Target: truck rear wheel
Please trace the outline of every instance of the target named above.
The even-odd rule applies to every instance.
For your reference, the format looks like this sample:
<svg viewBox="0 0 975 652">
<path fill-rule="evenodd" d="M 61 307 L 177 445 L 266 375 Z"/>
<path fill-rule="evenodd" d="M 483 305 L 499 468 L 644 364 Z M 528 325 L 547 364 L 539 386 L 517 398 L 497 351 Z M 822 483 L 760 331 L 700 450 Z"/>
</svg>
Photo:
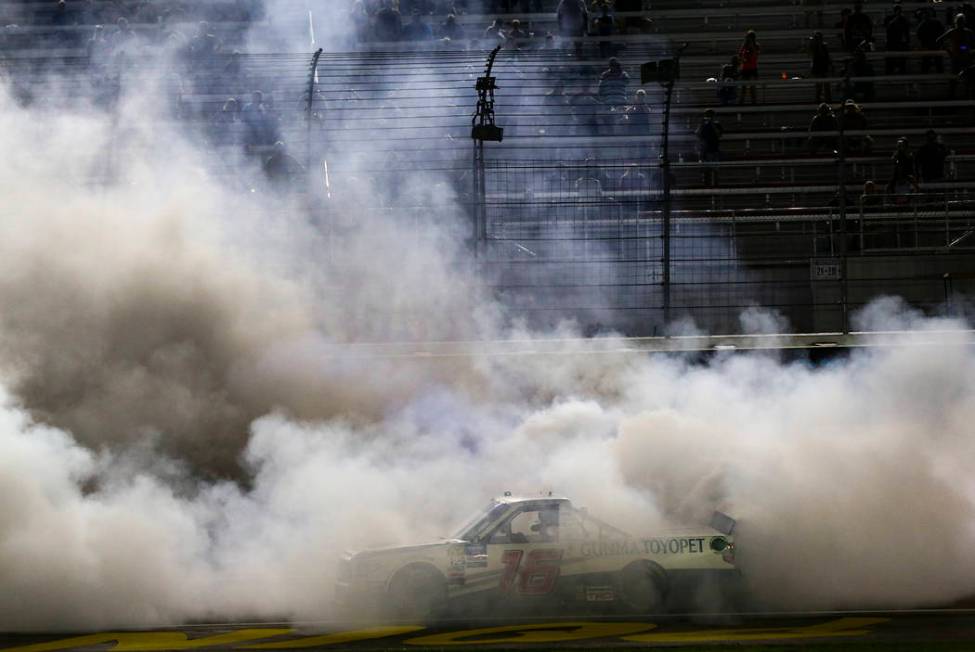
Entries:
<svg viewBox="0 0 975 652">
<path fill-rule="evenodd" d="M 620 573 L 619 582 L 622 601 L 626 608 L 631 611 L 642 614 L 658 614 L 664 610 L 667 585 L 666 571 L 650 561 L 640 560 L 627 565 Z"/>
</svg>

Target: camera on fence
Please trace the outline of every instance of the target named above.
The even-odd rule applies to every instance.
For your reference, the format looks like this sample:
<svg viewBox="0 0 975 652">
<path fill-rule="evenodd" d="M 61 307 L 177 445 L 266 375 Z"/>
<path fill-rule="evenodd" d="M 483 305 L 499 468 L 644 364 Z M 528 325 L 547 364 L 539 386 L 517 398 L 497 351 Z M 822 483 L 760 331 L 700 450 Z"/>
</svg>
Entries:
<svg viewBox="0 0 975 652">
<path fill-rule="evenodd" d="M 664 84 L 676 81 L 679 77 L 679 65 L 676 59 L 664 59 L 662 60 L 649 62 L 641 65 L 641 84 L 644 84 L 655 81 L 659 83 Z"/>
<path fill-rule="evenodd" d="M 473 125 L 471 137 L 475 140 L 501 142 L 503 137 L 503 128 L 493 125 Z"/>
</svg>

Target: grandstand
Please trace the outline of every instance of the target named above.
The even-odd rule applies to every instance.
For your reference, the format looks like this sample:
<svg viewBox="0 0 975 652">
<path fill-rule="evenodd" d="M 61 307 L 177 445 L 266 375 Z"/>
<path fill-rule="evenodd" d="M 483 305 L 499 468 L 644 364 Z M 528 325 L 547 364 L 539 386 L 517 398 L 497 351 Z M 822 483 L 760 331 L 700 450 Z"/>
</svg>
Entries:
<svg viewBox="0 0 975 652">
<path fill-rule="evenodd" d="M 472 261 L 512 313 L 540 325 L 574 318 L 589 332 L 619 330 L 636 336 L 667 333 L 667 323 L 687 317 L 710 332 L 735 332 L 742 309 L 760 305 L 780 311 L 797 331 L 846 331 L 850 313 L 879 295 L 897 294 L 924 310 L 938 310 L 972 288 L 975 178 L 975 99 L 943 50 L 923 49 L 914 35 L 916 9 L 934 8 L 944 23 L 962 8 L 948 3 L 902 2 L 913 33 L 911 51 L 887 51 L 884 24 L 893 3 L 864 3 L 873 25 L 873 48 L 860 48 L 868 68 L 846 66 L 855 56 L 844 43 L 843 12 L 853 2 L 801 1 L 790 3 L 653 0 L 635 11 L 627 0 L 618 0 L 610 33 L 561 36 L 552 2 L 501 2 L 483 9 L 467 2 L 451 39 L 438 38 L 453 3 L 413 3 L 433 38 L 384 40 L 370 26 L 378 9 L 349 1 L 349 20 L 366 11 L 364 28 L 347 24 L 343 37 L 313 58 L 314 40 L 335 17 L 312 2 L 296 12 L 299 29 L 287 54 L 240 52 L 274 17 L 250 2 L 196 3 L 162 15 L 148 2 L 66 0 L 73 17 L 53 20 L 56 3 L 5 1 L 0 16 L 17 18 L 2 36 L 2 71 L 25 101 L 42 101 L 55 73 L 59 89 L 110 97 L 148 65 L 141 53 L 96 62 L 89 43 L 96 20 L 112 26 L 122 14 L 152 47 L 176 44 L 176 74 L 166 77 L 174 119 L 188 124 L 227 162 L 268 155 L 270 142 L 249 143 L 245 121 L 226 115 L 227 99 L 236 97 L 238 110 L 257 89 L 275 106 L 276 134 L 315 175 L 326 160 L 331 194 L 316 194 L 316 219 L 330 225 L 346 207 L 390 212 L 420 228 L 449 223 L 470 233 Z M 889 186 L 897 140 L 905 136 L 915 151 L 934 128 L 948 149 L 943 179 Z M 472 162 L 471 118 L 489 49 L 503 44 L 495 64 L 497 124 L 504 128 L 504 141 L 487 143 L 480 173 Z M 664 89 L 657 83 L 640 84 L 640 65 L 669 58 L 684 44 L 668 136 L 673 200 L 665 204 L 661 169 Z M 815 133 L 824 146 L 811 148 L 809 126 L 817 110 L 817 84 L 828 84 L 836 113 L 849 97 L 862 109 L 867 127 Z M 762 48 L 756 81 L 728 81 L 719 77 L 748 29 L 756 30 Z M 708 108 L 723 125 L 719 156 L 701 160 L 696 130 Z M 598 86 L 611 54 L 628 74 L 624 102 L 609 102 Z M 808 39 L 821 30 L 835 67 L 827 77 L 811 78 Z M 202 59 L 192 53 L 200 19 L 222 46 Z M 503 39 L 484 32 L 497 16 L 508 31 L 517 19 L 525 32 Z M 343 192 L 365 177 L 387 191 L 366 196 Z M 738 103 L 744 87 L 755 85 L 756 102 Z M 889 59 L 904 59 L 904 68 L 885 75 Z M 650 110 L 633 109 L 641 87 Z M 341 247 L 341 229 L 334 229 L 335 246 Z M 473 181 L 483 172 L 483 192 Z M 91 84 L 94 66 L 101 86 Z"/>
</svg>

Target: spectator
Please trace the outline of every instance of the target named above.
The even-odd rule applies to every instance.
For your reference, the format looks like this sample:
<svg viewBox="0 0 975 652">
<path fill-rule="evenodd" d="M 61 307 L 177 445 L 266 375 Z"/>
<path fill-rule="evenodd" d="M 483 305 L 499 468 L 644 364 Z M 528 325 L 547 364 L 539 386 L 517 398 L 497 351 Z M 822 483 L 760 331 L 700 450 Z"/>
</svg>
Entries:
<svg viewBox="0 0 975 652">
<path fill-rule="evenodd" d="M 895 152 L 891 158 L 893 164 L 892 175 L 887 187 L 888 191 L 892 193 L 903 194 L 917 189 L 915 174 L 915 162 L 914 155 L 910 150 L 908 138 L 902 137 L 898 139 Z"/>
<path fill-rule="evenodd" d="M 840 30 L 838 37 L 843 48 L 848 50 L 852 48 L 849 48 L 846 43 L 846 30 L 850 15 L 852 14 L 852 10 L 849 8 L 842 8 L 840 16 L 840 20 L 833 26 Z"/>
<path fill-rule="evenodd" d="M 926 142 L 918 149 L 915 159 L 917 176 L 923 182 L 934 182 L 943 180 L 945 176 L 945 163 L 948 153 L 947 147 L 942 143 L 934 130 L 927 130 L 926 135 Z"/>
<path fill-rule="evenodd" d="M 350 17 L 356 39 L 360 44 L 367 41 L 371 38 L 370 29 L 370 17 L 363 1 L 364 0 L 355 0 L 352 5 L 350 13 Z"/>
<path fill-rule="evenodd" d="M 616 33 L 616 20 L 611 11 L 611 6 L 607 0 L 600 4 L 599 9 L 600 13 L 594 20 L 595 33 L 603 37 L 609 37 Z M 614 44 L 608 40 L 599 42 L 600 57 L 605 58 L 614 56 L 616 53 Z"/>
<path fill-rule="evenodd" d="M 86 45 L 87 54 L 90 61 L 94 64 L 104 65 L 111 52 L 111 45 L 106 36 L 102 25 L 96 25 L 91 37 Z"/>
<path fill-rule="evenodd" d="M 894 4 L 893 13 L 885 18 L 886 40 L 886 51 L 891 52 L 905 52 L 910 50 L 911 25 L 904 15 L 900 4 Z M 907 59 L 903 57 L 895 57 L 887 56 L 885 63 L 886 74 L 906 74 Z"/>
<path fill-rule="evenodd" d="M 814 155 L 818 153 L 821 147 L 825 147 L 828 150 L 835 150 L 835 134 L 839 129 L 839 124 L 835 115 L 829 104 L 825 103 L 821 103 L 818 108 L 816 114 L 811 121 L 809 127 L 809 131 L 808 146 L 810 153 Z M 828 132 L 828 135 L 818 135 L 824 132 Z"/>
<path fill-rule="evenodd" d="M 975 95 L 975 64 L 971 64 L 958 75 L 958 79 L 964 83 L 964 95 L 965 99 L 972 99 Z"/>
<path fill-rule="evenodd" d="M 598 128 L 600 112 L 603 108 L 591 89 L 587 87 L 583 87 L 569 97 L 568 102 L 572 117 L 575 133 L 585 135 L 593 134 Z"/>
<path fill-rule="evenodd" d="M 227 79 L 231 81 L 234 85 L 238 84 L 243 70 L 242 65 L 242 56 L 240 50 L 233 50 L 227 60 L 223 69 L 223 73 Z"/>
<path fill-rule="evenodd" d="M 866 53 L 870 46 L 868 42 L 863 42 L 860 47 L 855 49 L 852 56 L 846 63 L 844 70 L 844 93 L 847 99 L 858 99 L 869 102 L 874 98 L 874 83 L 864 78 L 874 77 L 874 70 L 872 65 L 866 57 Z M 851 81 L 851 77 L 860 78 L 855 81 Z"/>
<path fill-rule="evenodd" d="M 827 46 L 821 32 L 816 31 L 810 39 L 809 44 L 811 61 L 810 70 L 811 76 L 816 79 L 825 79 L 833 75 L 833 63 Z M 832 102 L 831 87 L 830 82 L 816 82 L 815 87 L 815 102 Z"/>
<path fill-rule="evenodd" d="M 934 51 L 940 49 L 939 40 L 945 30 L 943 23 L 937 19 L 935 10 L 929 8 L 923 8 L 921 18 L 916 33 L 920 46 L 923 50 Z M 938 73 L 943 73 L 943 65 L 942 56 L 926 56 L 921 59 L 921 73 L 928 73 L 932 68 Z"/>
<path fill-rule="evenodd" d="M 556 11 L 559 33 L 564 38 L 577 38 L 585 35 L 588 29 L 589 13 L 583 0 L 560 0 Z M 576 40 L 574 46 L 577 57 L 582 55 L 582 41 Z"/>
<path fill-rule="evenodd" d="M 860 46 L 862 42 L 873 43 L 873 25 L 872 20 L 868 15 L 863 12 L 863 4 L 862 0 L 855 0 L 853 10 L 845 22 L 844 35 L 844 41 L 847 49 L 852 50 Z"/>
<path fill-rule="evenodd" d="M 629 81 L 629 77 L 616 57 L 611 57 L 608 63 L 608 69 L 603 72 L 600 76 L 598 91 L 599 98 L 604 104 L 612 106 L 621 106 L 627 104 L 627 86 Z"/>
<path fill-rule="evenodd" d="M 628 164 L 619 179 L 617 185 L 618 189 L 624 191 L 645 191 L 648 186 L 648 178 L 635 164 Z"/>
<path fill-rule="evenodd" d="M 699 157 L 701 162 L 716 163 L 720 161 L 720 141 L 723 134 L 723 127 L 715 118 L 715 112 L 711 109 L 706 109 L 702 121 L 695 133 L 698 141 Z M 707 186 L 716 186 L 718 182 L 717 168 L 713 166 L 706 166 L 702 171 L 702 183 Z"/>
<path fill-rule="evenodd" d="M 277 141 L 274 145 L 272 154 L 263 162 L 263 170 L 269 182 L 279 189 L 283 189 L 298 180 L 304 168 L 295 158 L 288 153 L 283 142 Z"/>
<path fill-rule="evenodd" d="M 126 51 L 131 47 L 132 43 L 136 40 L 137 36 L 133 29 L 130 27 L 129 22 L 125 17 L 119 17 L 116 22 L 116 27 L 111 36 L 111 45 L 114 53 Z"/>
<path fill-rule="evenodd" d="M 50 22 L 52 26 L 59 27 L 63 27 L 69 25 L 69 16 L 65 0 L 58 0 L 54 11 L 52 14 Z"/>
<path fill-rule="evenodd" d="M 196 34 L 190 44 L 190 52 L 195 58 L 202 59 L 208 58 L 218 53 L 220 49 L 220 43 L 216 36 L 211 32 L 209 23 L 205 21 L 201 21 L 198 26 Z"/>
<path fill-rule="evenodd" d="M 879 192 L 875 182 L 871 180 L 864 181 L 863 192 L 859 199 L 859 203 L 861 210 L 867 209 L 880 208 L 883 204 L 883 195 Z"/>
<path fill-rule="evenodd" d="M 463 9 L 466 5 L 466 1 L 464 4 L 464 7 L 459 7 L 454 0 L 449 1 L 444 12 L 446 15 L 452 14 L 455 16 L 463 15 L 465 13 Z"/>
<path fill-rule="evenodd" d="M 244 144 L 251 147 L 265 145 L 275 141 L 269 139 L 270 126 L 263 94 L 261 91 L 253 91 L 250 103 L 244 106 L 240 114 L 240 119 L 245 128 L 244 137 Z"/>
<path fill-rule="evenodd" d="M 639 135 L 644 136 L 649 134 L 651 123 L 651 114 L 652 110 L 646 99 L 646 93 L 642 88 L 636 91 L 633 104 L 627 107 L 626 112 L 626 119 L 628 127 L 628 132 L 634 135 Z"/>
<path fill-rule="evenodd" d="M 746 33 L 744 41 L 737 54 L 739 61 L 739 79 L 742 81 L 754 80 L 758 78 L 758 60 L 761 48 L 757 40 L 756 34 L 752 29 Z M 757 103 L 756 86 L 753 84 L 742 87 L 742 93 L 739 99 L 739 104 L 744 104 L 746 95 L 751 92 L 751 104 Z"/>
<path fill-rule="evenodd" d="M 237 123 L 240 117 L 240 109 L 239 104 L 236 98 L 231 97 L 226 100 L 221 109 L 214 118 L 214 124 L 227 125 Z"/>
<path fill-rule="evenodd" d="M 511 27 L 505 34 L 506 41 L 516 48 L 521 48 L 526 46 L 531 34 L 523 28 L 519 19 L 513 19 L 511 22 Z"/>
<path fill-rule="evenodd" d="M 440 29 L 441 38 L 451 41 L 459 40 L 463 38 L 463 31 L 456 19 L 456 14 L 448 14 Z"/>
<path fill-rule="evenodd" d="M 265 144 L 270 144 L 280 140 L 281 120 L 281 112 L 275 108 L 275 99 L 272 94 L 268 94 L 264 99 L 265 113 Z"/>
<path fill-rule="evenodd" d="M 617 191 L 620 195 L 619 201 L 622 203 L 623 207 L 631 206 L 638 212 L 647 209 L 649 203 L 646 198 L 646 191 L 649 187 L 649 178 L 634 165 L 628 165 L 616 184 Z"/>
<path fill-rule="evenodd" d="M 728 63 L 724 64 L 720 73 L 717 93 L 719 101 L 723 106 L 730 105 L 734 103 L 737 97 L 737 88 L 736 84 L 739 79 L 739 61 L 737 55 L 733 55 Z"/>
<path fill-rule="evenodd" d="M 953 28 L 947 31 L 936 42 L 948 52 L 952 62 L 952 74 L 958 74 L 970 65 L 972 48 L 975 44 L 975 35 L 967 26 L 965 15 L 960 13 L 955 16 Z"/>
<path fill-rule="evenodd" d="M 715 162 L 720 160 L 720 141 L 723 134 L 723 128 L 720 123 L 715 118 L 715 113 L 713 109 L 707 109 L 704 113 L 702 121 L 695 132 L 698 140 L 700 159 L 703 162 Z"/>
<path fill-rule="evenodd" d="M 862 132 L 868 130 L 868 123 L 865 115 L 861 108 L 852 99 L 848 99 L 844 102 L 843 111 L 840 118 L 840 125 L 844 133 L 845 151 L 846 155 L 868 155 L 872 149 L 872 138 L 867 134 L 855 134 L 851 135 L 847 132 Z"/>
<path fill-rule="evenodd" d="M 398 9 L 393 0 L 383 0 L 381 7 L 375 14 L 375 24 L 374 26 L 376 39 L 383 42 L 399 41 L 402 35 L 402 18 Z"/>
<path fill-rule="evenodd" d="M 487 41 L 492 48 L 496 43 L 504 40 L 505 36 L 503 29 L 503 21 L 499 18 L 495 18 L 490 26 L 485 29 L 482 37 Z"/>
<path fill-rule="evenodd" d="M 425 22 L 421 19 L 419 11 L 414 11 L 411 15 L 410 22 L 404 25 L 402 34 L 404 40 L 415 41 L 422 41 L 431 40 L 433 37 L 432 29 L 429 24 Z"/>
</svg>

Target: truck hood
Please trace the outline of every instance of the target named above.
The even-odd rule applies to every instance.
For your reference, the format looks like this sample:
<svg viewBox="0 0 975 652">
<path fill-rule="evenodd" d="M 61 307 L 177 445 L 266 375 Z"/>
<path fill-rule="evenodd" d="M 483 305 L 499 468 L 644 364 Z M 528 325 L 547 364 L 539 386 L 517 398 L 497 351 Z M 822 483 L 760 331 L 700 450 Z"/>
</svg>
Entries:
<svg viewBox="0 0 975 652">
<path fill-rule="evenodd" d="M 410 544 L 391 546 L 364 549 L 360 551 L 349 551 L 345 554 L 348 558 L 365 559 L 374 556 L 393 554 L 400 554 L 421 552 L 428 550 L 453 544 L 461 544 L 465 542 L 454 539 L 442 539 L 438 541 L 418 544 Z"/>
</svg>

